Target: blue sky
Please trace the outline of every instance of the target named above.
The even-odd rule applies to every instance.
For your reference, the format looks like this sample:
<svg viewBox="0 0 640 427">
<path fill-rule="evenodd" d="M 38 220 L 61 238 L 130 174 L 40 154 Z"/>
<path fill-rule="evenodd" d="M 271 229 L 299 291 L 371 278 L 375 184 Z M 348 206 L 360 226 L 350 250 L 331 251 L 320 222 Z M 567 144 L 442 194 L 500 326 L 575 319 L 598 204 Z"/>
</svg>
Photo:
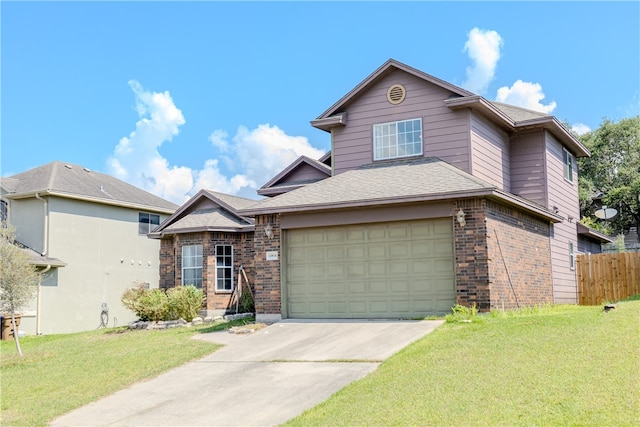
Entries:
<svg viewBox="0 0 640 427">
<path fill-rule="evenodd" d="M 640 114 L 640 2 L 131 2 L 1 2 L 1 23 L 1 176 L 8 176 L 57 160 L 76 164 L 117 177 L 180 204 L 201 188 L 256 198 L 255 190 L 300 155 L 318 157 L 330 149 L 330 135 L 308 124 L 390 58 L 492 99 L 551 113 L 581 131 L 597 128 L 604 118 L 616 120 Z"/>
</svg>

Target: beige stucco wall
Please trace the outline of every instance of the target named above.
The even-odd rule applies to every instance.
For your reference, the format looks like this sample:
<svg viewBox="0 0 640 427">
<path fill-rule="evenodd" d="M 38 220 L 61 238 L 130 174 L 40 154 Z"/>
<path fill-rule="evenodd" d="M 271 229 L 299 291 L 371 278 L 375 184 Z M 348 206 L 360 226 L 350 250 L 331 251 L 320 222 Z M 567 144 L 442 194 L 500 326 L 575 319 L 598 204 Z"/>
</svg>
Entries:
<svg viewBox="0 0 640 427">
<path fill-rule="evenodd" d="M 148 282 L 151 287 L 159 287 L 159 242 L 138 234 L 138 215 L 140 210 L 54 197 L 49 199 L 49 240 L 48 255 L 64 261 L 67 266 L 53 270 L 40 287 L 40 332 L 44 334 L 65 333 L 95 329 L 100 325 L 102 304 L 106 303 L 109 310 L 109 326 L 124 325 L 136 318 L 134 314 L 123 306 L 120 300 L 122 293 L 136 281 Z M 28 334 L 35 334 L 37 327 L 37 305 L 35 301 L 26 312 L 21 329 Z M 160 221 L 166 220 L 167 215 L 160 215 Z"/>
</svg>

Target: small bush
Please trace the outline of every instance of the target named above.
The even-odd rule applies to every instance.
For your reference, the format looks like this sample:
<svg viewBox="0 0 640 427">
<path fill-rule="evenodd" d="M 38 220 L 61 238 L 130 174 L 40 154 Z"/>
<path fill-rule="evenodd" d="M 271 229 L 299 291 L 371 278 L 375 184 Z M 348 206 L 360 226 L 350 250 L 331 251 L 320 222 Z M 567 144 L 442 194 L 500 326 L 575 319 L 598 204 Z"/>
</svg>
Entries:
<svg viewBox="0 0 640 427">
<path fill-rule="evenodd" d="M 124 306 L 134 312 L 142 321 L 158 321 L 175 320 L 182 318 L 187 321 L 192 321 L 197 316 L 205 297 L 203 292 L 193 286 L 188 286 L 172 288 L 167 292 L 161 289 L 147 289 L 143 286 L 138 286 L 131 289 L 127 289 L 123 294 L 121 300 Z"/>
<path fill-rule="evenodd" d="M 179 287 L 169 289 L 167 292 L 169 311 L 169 320 L 173 320 L 181 318 L 189 322 L 193 320 L 193 318 L 197 316 L 205 299 L 205 296 L 202 290 L 198 289 L 192 285 Z"/>
</svg>

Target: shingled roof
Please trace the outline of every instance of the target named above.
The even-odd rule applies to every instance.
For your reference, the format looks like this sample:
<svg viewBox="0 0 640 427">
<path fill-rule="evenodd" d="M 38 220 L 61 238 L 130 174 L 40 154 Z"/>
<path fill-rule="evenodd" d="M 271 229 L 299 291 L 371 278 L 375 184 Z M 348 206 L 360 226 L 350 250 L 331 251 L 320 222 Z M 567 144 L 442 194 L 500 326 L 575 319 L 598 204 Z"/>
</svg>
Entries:
<svg viewBox="0 0 640 427">
<path fill-rule="evenodd" d="M 161 224 L 153 232 L 148 234 L 149 238 L 158 239 L 168 235 L 206 231 L 249 232 L 254 230 L 254 221 L 237 213 L 239 209 L 248 207 L 254 204 L 255 200 L 202 189 Z"/>
<path fill-rule="evenodd" d="M 0 178 L 0 184 L 7 193 L 5 197 L 15 199 L 33 197 L 37 194 L 71 198 L 94 202 L 148 210 L 163 213 L 172 213 L 179 207 L 175 204 L 111 176 L 93 171 L 87 168 L 77 165 L 55 161 L 42 166 L 8 177 Z"/>
<path fill-rule="evenodd" d="M 362 166 L 278 196 L 257 202 L 248 208 L 240 210 L 239 214 L 251 216 L 261 214 L 288 213 L 416 202 L 437 201 L 457 198 L 476 197 L 488 197 L 501 200 L 506 203 L 518 206 L 557 223 L 563 219 L 546 209 L 527 200 L 500 190 L 495 186 L 473 176 L 435 157 L 417 159 L 382 162 Z"/>
</svg>

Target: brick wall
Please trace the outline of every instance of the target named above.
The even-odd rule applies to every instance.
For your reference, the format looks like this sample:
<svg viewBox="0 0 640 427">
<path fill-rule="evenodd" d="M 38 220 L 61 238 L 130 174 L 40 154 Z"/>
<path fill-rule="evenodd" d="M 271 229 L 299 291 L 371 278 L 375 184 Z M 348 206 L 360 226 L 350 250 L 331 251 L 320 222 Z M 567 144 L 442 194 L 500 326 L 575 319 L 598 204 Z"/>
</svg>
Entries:
<svg viewBox="0 0 640 427">
<path fill-rule="evenodd" d="M 233 248 L 233 268 L 234 288 L 238 283 L 238 276 L 239 266 L 243 266 L 253 292 L 254 262 L 253 233 L 211 232 L 177 234 L 161 240 L 160 259 L 160 287 L 166 289 L 182 285 L 182 246 L 201 244 L 203 248 L 203 290 L 206 296 L 204 307 L 210 315 L 224 314 L 232 304 L 235 309 L 235 303 L 230 292 L 217 292 L 215 288 L 215 267 L 216 263 L 215 254 L 215 246 L 232 244 Z"/>
<path fill-rule="evenodd" d="M 488 251 L 490 260 L 491 309 L 507 309 L 553 303 L 553 291 L 550 238 L 550 227 L 549 223 L 513 208 L 488 201 L 486 214 Z"/>
<path fill-rule="evenodd" d="M 554 300 L 551 269 L 550 236 L 550 224 L 516 209 L 485 199 L 465 199 L 455 201 L 453 210 L 454 226 L 457 298 L 457 303 L 470 307 L 475 303 L 478 310 L 484 312 L 493 309 L 506 309 L 550 303 Z M 455 217 L 460 208 L 464 211 L 466 224 L 461 227 Z"/>
<path fill-rule="evenodd" d="M 282 256 L 280 244 L 280 224 L 279 215 L 261 215 L 255 217 L 255 229 L 254 242 L 255 252 L 254 256 L 255 276 L 255 295 L 256 315 L 281 315 L 281 291 L 280 268 L 280 257 Z M 266 251 L 277 251 L 278 255 L 278 261 L 273 260 L 266 261 Z M 269 225 L 274 236 L 269 238 L 265 231 Z"/>
</svg>

